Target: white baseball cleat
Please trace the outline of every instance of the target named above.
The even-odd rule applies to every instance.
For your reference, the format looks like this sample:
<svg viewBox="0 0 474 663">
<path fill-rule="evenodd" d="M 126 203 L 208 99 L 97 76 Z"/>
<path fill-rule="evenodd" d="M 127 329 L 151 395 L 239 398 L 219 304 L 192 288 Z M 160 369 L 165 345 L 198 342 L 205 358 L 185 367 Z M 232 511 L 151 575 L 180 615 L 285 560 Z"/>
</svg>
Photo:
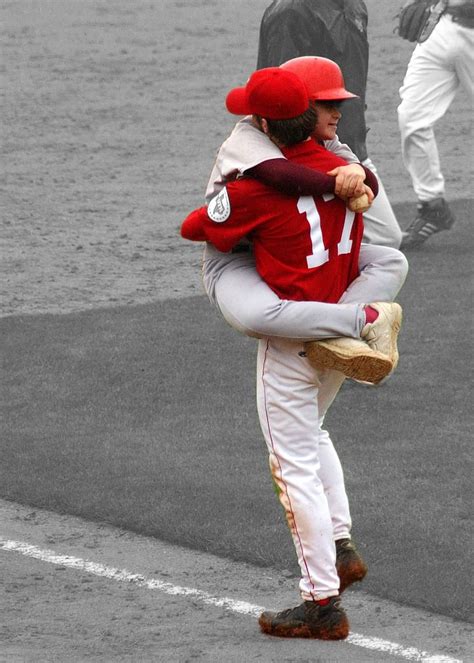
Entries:
<svg viewBox="0 0 474 663">
<path fill-rule="evenodd" d="M 378 302 L 369 304 L 370 307 L 378 311 L 379 315 L 374 322 L 366 324 L 363 328 L 361 333 L 361 337 L 373 350 L 389 356 L 393 365 L 392 372 L 396 367 L 399 360 L 399 355 L 397 345 L 397 340 L 402 321 L 402 308 L 398 303 Z"/>
<path fill-rule="evenodd" d="M 304 347 L 306 356 L 311 364 L 316 368 L 325 368 L 340 371 L 349 378 L 373 384 L 377 384 L 393 370 L 393 364 L 389 356 L 373 349 L 363 340 L 346 337 L 339 337 L 322 340 L 306 342 Z"/>
</svg>

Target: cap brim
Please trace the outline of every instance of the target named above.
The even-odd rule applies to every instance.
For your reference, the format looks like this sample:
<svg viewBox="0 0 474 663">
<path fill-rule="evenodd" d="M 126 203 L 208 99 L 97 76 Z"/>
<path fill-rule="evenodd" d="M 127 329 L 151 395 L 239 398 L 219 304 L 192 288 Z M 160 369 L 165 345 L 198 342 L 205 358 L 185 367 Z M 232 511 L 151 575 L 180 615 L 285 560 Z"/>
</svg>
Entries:
<svg viewBox="0 0 474 663">
<path fill-rule="evenodd" d="M 226 98 L 225 104 L 228 111 L 233 114 L 240 115 L 247 115 L 252 114 L 250 109 L 247 95 L 247 91 L 245 87 L 238 87 L 240 88 L 235 88 L 229 92 Z"/>
</svg>

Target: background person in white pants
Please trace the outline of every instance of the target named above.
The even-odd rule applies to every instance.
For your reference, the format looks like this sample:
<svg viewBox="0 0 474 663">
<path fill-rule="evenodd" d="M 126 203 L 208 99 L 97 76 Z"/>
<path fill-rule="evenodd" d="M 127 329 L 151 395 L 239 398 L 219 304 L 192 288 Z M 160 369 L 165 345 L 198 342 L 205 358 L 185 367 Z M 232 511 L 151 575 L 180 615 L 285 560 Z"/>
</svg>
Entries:
<svg viewBox="0 0 474 663">
<path fill-rule="evenodd" d="M 342 143 L 347 144 L 363 165 L 371 169 L 378 176 L 375 166 L 368 156 L 366 142 L 365 101 L 368 71 L 369 49 L 367 34 L 368 11 L 363 0 L 274 0 L 266 9 L 261 20 L 257 64 L 258 68 L 277 66 L 290 59 L 308 55 L 326 57 L 336 62 L 343 72 L 347 88 L 357 95 L 358 99 L 347 103 L 338 130 L 338 136 Z M 378 177 L 379 192 L 370 209 L 364 216 L 364 242 L 398 248 L 402 240 L 402 232 L 382 183 Z"/>
<path fill-rule="evenodd" d="M 416 46 L 408 65 L 407 71 L 400 91 L 401 103 L 398 108 L 398 113 L 403 159 L 412 180 L 413 188 L 418 199 L 417 214 L 404 235 L 402 249 L 420 246 L 435 233 L 451 228 L 455 219 L 445 199 L 445 181 L 441 170 L 434 130 L 434 125 L 448 110 L 460 86 L 466 91 L 472 103 L 474 90 L 474 0 L 449 0 L 447 8 L 428 39 Z"/>
</svg>

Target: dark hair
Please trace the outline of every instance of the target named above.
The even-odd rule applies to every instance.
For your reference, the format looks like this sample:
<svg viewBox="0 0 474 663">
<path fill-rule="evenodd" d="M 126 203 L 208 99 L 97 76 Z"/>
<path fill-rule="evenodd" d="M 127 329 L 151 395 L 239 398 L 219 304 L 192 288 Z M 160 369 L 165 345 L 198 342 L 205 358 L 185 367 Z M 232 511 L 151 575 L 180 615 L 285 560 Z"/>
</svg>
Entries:
<svg viewBox="0 0 474 663">
<path fill-rule="evenodd" d="M 302 114 L 294 118 L 282 120 L 274 120 L 266 118 L 267 123 L 270 136 L 279 143 L 285 146 L 290 146 L 306 140 L 314 131 L 317 121 L 317 111 L 312 103 L 309 108 Z M 261 117 L 257 116 L 258 123 L 261 125 Z"/>
</svg>

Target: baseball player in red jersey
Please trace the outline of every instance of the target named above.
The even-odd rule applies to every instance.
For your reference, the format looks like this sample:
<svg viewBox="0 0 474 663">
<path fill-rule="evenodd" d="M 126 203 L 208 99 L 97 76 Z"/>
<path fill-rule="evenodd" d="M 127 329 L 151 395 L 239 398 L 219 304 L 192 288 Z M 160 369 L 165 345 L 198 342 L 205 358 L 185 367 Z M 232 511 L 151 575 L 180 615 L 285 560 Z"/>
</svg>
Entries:
<svg viewBox="0 0 474 663">
<path fill-rule="evenodd" d="M 210 242 L 222 252 L 228 252 L 243 238 L 248 237 L 252 242 L 257 271 L 276 294 L 283 298 L 299 301 L 312 300 L 334 303 L 338 301 L 349 285 L 359 275 L 358 260 L 363 228 L 362 215 L 349 210 L 343 201 L 332 194 L 315 199 L 309 196 L 291 197 L 274 190 L 270 194 L 267 186 L 253 179 L 243 178 L 227 184 L 223 191 L 210 202 L 209 206 L 196 211 L 185 220 L 182 231 L 185 238 Z M 286 158 L 319 170 L 330 170 L 346 163 L 311 139 L 282 149 Z M 342 225 L 334 223 L 342 215 Z"/>
<path fill-rule="evenodd" d="M 359 259 L 360 278 L 353 282 L 337 305 L 314 301 L 298 301 L 280 298 L 258 275 L 250 246 L 240 244 L 229 253 L 222 252 L 209 242 L 205 246 L 203 265 L 203 283 L 210 299 L 234 328 L 251 336 L 275 336 L 304 339 L 332 339 L 311 348 L 319 353 L 326 352 L 328 362 L 333 360 L 337 351 L 337 368 L 353 379 L 376 383 L 382 374 L 373 369 L 379 358 L 367 356 L 367 343 L 360 340 L 366 329 L 364 302 L 393 301 L 404 282 L 408 267 L 406 259 L 397 249 L 363 244 Z M 250 175 L 287 193 L 315 195 L 335 192 L 335 182 L 341 177 L 345 195 L 353 195 L 360 177 L 358 170 L 362 171 L 362 179 L 368 177 L 367 183 L 376 189 L 377 181 L 370 171 L 354 163 L 357 159 L 349 149 L 337 141 L 336 128 L 341 114 L 337 110 L 333 112 L 330 130 L 324 143 L 327 148 L 352 164 L 336 168 L 331 176 L 288 160 L 249 115 L 243 119 L 220 148 L 209 182 L 206 195 L 208 202 L 221 191 L 227 181 L 243 176 Z M 340 101 L 355 96 L 345 90 L 341 69 L 333 62 L 325 58 L 303 57 L 291 61 L 282 66 L 296 73 L 306 84 L 310 99 L 326 100 L 336 95 Z M 371 349 L 387 350 L 378 343 L 371 342 Z M 254 73 L 247 84 L 258 83 L 258 76 Z M 381 318 L 375 324 L 383 325 Z M 356 184 L 351 186 L 355 174 Z"/>
<path fill-rule="evenodd" d="M 268 449 L 272 474 L 279 491 L 293 538 L 301 571 L 300 591 L 304 602 L 298 607 L 278 613 L 264 612 L 259 619 L 261 630 L 273 635 L 327 639 L 341 639 L 347 637 L 349 630 L 347 617 L 340 603 L 339 594 L 352 580 L 340 582 L 336 560 L 335 539 L 349 539 L 350 517 L 341 464 L 328 434 L 322 427 L 325 414 L 344 380 L 344 375 L 339 371 L 315 368 L 306 357 L 303 343 L 279 338 L 266 338 L 259 341 L 257 380 L 257 394 L 259 418 Z M 318 198 L 286 196 L 256 181 L 242 179 L 228 184 L 208 205 L 190 214 L 182 225 L 182 235 L 188 239 L 212 241 L 220 250 L 227 251 L 245 235 L 252 240 L 258 270 L 275 292 L 288 299 L 308 299 L 337 302 L 359 273 L 358 260 L 363 228 L 362 215 L 348 210 L 344 202 L 332 195 Z M 333 104 L 316 103 L 308 109 L 295 83 L 293 91 L 287 90 L 285 101 L 281 108 L 258 106 L 261 116 L 256 118 L 265 132 L 284 149 L 286 156 L 300 163 L 328 169 L 341 163 L 337 158 L 308 137 L 316 130 L 324 137 L 334 123 Z M 234 90 L 227 103 L 231 112 L 256 112 L 246 87 Z M 270 86 L 280 76 L 268 70 Z M 367 570 L 360 559 L 359 579 Z M 397 304 L 386 305 L 397 310 Z M 396 329 L 391 332 L 396 341 Z"/>
</svg>

